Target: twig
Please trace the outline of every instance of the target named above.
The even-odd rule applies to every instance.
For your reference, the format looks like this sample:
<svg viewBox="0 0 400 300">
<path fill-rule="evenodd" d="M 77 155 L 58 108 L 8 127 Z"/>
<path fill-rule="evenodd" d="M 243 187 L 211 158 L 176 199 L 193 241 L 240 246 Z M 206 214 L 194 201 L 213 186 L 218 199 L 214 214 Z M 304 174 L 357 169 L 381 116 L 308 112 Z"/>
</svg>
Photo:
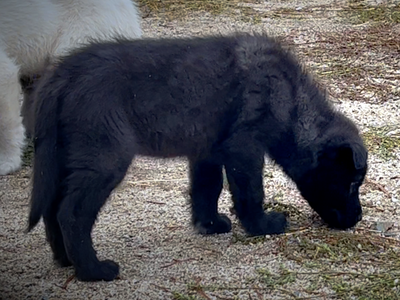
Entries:
<svg viewBox="0 0 400 300">
<path fill-rule="evenodd" d="M 166 228 L 169 230 L 173 231 L 184 228 L 184 226 L 180 225 L 177 225 L 173 226 L 167 226 Z"/>
<path fill-rule="evenodd" d="M 256 293 L 258 298 L 262 300 L 263 298 L 261 293 L 257 290 L 253 291 Z"/>
<path fill-rule="evenodd" d="M 378 239 L 382 239 L 393 242 L 398 245 L 399 248 L 400 244 L 400 240 L 399 240 L 395 238 L 390 237 L 382 235 L 382 233 L 380 231 L 368 229 L 366 228 L 359 227 L 355 229 L 358 230 L 362 230 L 370 232 L 377 233 L 373 235 L 368 236 L 371 238 Z"/>
<path fill-rule="evenodd" d="M 9 249 L 2 247 L 0 247 L 0 250 L 12 253 L 16 253 L 18 252 L 14 249 Z"/>
<path fill-rule="evenodd" d="M 173 262 L 170 263 L 162 266 L 159 268 L 166 268 L 176 264 L 190 261 L 194 261 L 196 259 L 192 258 L 188 258 L 190 259 L 185 259 L 181 260 L 177 259 L 173 259 Z"/>
<path fill-rule="evenodd" d="M 338 296 L 335 294 L 327 294 L 322 292 L 320 295 L 307 296 L 303 297 L 297 297 L 294 299 L 299 300 L 306 300 L 310 299 L 321 298 L 321 296 L 325 298 L 323 299 L 326 299 L 326 297 Z"/>
<path fill-rule="evenodd" d="M 200 283 L 201 282 L 201 278 L 197 278 L 196 277 L 195 284 L 191 289 L 197 292 L 199 295 L 207 300 L 211 300 L 211 299 L 204 291 Z"/>
<path fill-rule="evenodd" d="M 196 248 L 201 249 L 207 251 L 213 252 L 219 254 L 223 255 L 221 254 L 224 254 L 220 251 L 204 247 L 200 246 L 195 246 L 192 248 Z"/>
<path fill-rule="evenodd" d="M 355 231 L 360 230 L 371 232 L 376 234 L 379 235 L 380 231 L 367 228 L 363 227 L 358 227 L 354 229 L 357 230 Z"/>
<path fill-rule="evenodd" d="M 372 179 L 366 178 L 365 179 L 365 183 L 370 184 L 374 186 L 380 191 L 384 193 L 388 198 L 391 198 L 391 194 L 387 191 L 385 187 L 378 183 L 371 180 Z"/>
<path fill-rule="evenodd" d="M 208 300 L 212 300 L 202 289 L 200 285 L 199 287 L 194 290 L 199 294 L 199 295 Z"/>
<path fill-rule="evenodd" d="M 288 236 L 296 234 L 305 232 L 313 230 L 310 228 L 302 227 L 304 228 L 301 228 L 298 230 L 291 232 L 289 232 L 285 233 L 283 237 L 286 236 Z"/>
<path fill-rule="evenodd" d="M 126 181 L 126 183 L 133 184 L 137 184 L 139 185 L 148 183 L 163 182 L 173 182 L 186 181 L 189 179 L 181 178 L 179 179 L 159 179 L 149 180 L 131 181 Z"/>
<path fill-rule="evenodd" d="M 151 283 L 152 285 L 160 289 L 165 292 L 172 292 L 167 288 L 162 286 L 156 285 L 158 284 Z"/>
<path fill-rule="evenodd" d="M 149 200 L 145 202 L 155 204 L 161 205 L 165 205 L 167 203 L 163 202 L 161 202 Z"/>
<path fill-rule="evenodd" d="M 66 290 L 69 284 L 75 277 L 74 273 L 73 275 L 69 276 L 66 281 L 61 288 L 65 290 Z"/>
</svg>

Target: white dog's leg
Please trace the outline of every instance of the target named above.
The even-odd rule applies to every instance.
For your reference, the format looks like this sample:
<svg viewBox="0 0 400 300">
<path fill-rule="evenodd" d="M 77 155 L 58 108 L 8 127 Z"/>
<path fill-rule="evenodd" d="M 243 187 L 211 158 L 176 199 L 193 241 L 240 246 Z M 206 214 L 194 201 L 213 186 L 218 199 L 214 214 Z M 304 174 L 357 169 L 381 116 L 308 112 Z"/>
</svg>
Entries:
<svg viewBox="0 0 400 300">
<path fill-rule="evenodd" d="M 0 49 L 0 175 L 4 175 L 17 170 L 21 167 L 21 160 L 22 150 L 24 146 L 24 129 L 22 125 L 20 114 L 20 105 L 19 101 L 20 95 L 20 89 L 18 73 L 18 68 L 13 61 L 8 57 L 1 47 Z"/>
</svg>

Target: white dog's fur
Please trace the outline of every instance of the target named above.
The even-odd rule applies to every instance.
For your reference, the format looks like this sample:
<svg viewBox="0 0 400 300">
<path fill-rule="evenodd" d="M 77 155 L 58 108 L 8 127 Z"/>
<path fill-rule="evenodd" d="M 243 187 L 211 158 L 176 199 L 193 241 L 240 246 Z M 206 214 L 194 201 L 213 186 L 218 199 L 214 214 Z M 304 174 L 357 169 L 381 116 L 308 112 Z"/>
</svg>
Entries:
<svg viewBox="0 0 400 300">
<path fill-rule="evenodd" d="M 8 174 L 20 168 L 25 136 L 20 114 L 20 95 L 21 89 L 19 81 L 20 76 L 30 76 L 36 74 L 44 67 L 47 57 L 57 57 L 69 50 L 85 43 L 91 38 L 106 39 L 118 35 L 130 38 L 136 38 L 141 36 L 140 18 L 135 3 L 129 0 L 0 0 L 0 175 Z"/>
</svg>

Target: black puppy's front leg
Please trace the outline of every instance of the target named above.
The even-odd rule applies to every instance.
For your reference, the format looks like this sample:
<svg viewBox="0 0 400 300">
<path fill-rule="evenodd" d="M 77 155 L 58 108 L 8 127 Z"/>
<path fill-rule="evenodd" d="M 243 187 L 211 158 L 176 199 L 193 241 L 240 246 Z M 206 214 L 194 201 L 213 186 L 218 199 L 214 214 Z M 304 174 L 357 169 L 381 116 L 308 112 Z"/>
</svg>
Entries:
<svg viewBox="0 0 400 300">
<path fill-rule="evenodd" d="M 230 156 L 225 166 L 227 177 L 229 183 L 230 189 L 234 203 L 236 214 L 248 234 L 255 236 L 270 234 L 278 234 L 283 233 L 286 227 L 287 223 L 285 216 L 281 213 L 276 212 L 264 213 L 263 206 L 264 195 L 262 173 L 264 160 L 263 155 L 250 155 L 247 153 L 236 153 Z"/>
<path fill-rule="evenodd" d="M 195 228 L 199 233 L 204 234 L 225 233 L 231 231 L 231 222 L 226 215 L 218 213 L 218 201 L 223 185 L 222 166 L 205 160 L 191 160 L 190 163 L 191 195 L 192 205 L 192 221 Z"/>
</svg>

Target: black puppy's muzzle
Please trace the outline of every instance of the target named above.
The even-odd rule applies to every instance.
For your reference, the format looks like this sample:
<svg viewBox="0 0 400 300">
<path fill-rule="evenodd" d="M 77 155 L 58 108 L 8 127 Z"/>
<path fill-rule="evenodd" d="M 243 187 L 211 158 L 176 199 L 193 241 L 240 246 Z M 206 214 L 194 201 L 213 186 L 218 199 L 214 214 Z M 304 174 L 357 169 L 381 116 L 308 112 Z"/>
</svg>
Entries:
<svg viewBox="0 0 400 300">
<path fill-rule="evenodd" d="M 350 213 L 348 212 L 342 212 L 336 209 L 331 209 L 333 210 L 326 211 L 320 214 L 321 218 L 327 223 L 329 227 L 337 229 L 344 230 L 353 227 L 359 222 L 362 220 L 362 211 L 361 207 Z"/>
</svg>

